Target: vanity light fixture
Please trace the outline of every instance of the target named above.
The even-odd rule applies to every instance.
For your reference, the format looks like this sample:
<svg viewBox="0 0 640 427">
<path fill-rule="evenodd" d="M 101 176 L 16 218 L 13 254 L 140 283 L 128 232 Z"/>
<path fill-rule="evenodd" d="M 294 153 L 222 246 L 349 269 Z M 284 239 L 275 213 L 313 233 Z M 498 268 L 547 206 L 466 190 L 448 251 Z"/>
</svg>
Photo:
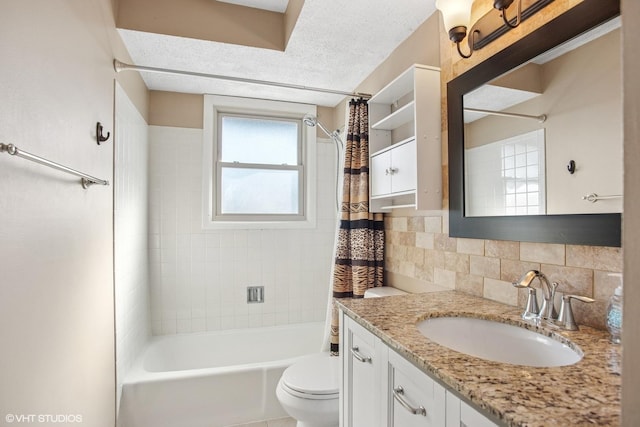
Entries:
<svg viewBox="0 0 640 427">
<path fill-rule="evenodd" d="M 470 25 L 471 11 L 472 6 L 475 0 L 436 0 L 435 4 L 436 8 L 440 10 L 443 18 L 445 28 L 448 32 L 449 37 L 452 42 L 456 43 L 457 49 L 461 57 L 468 58 L 472 55 L 473 48 L 468 55 L 463 54 L 460 48 L 460 44 L 467 34 L 467 29 Z"/>
<path fill-rule="evenodd" d="M 482 48 L 508 31 L 512 28 L 516 28 L 523 21 L 554 0 L 493 0 L 493 7 L 499 12 L 490 11 L 479 19 L 468 32 L 472 6 L 475 0 L 436 0 L 435 7 L 441 11 L 445 27 L 452 42 L 456 44 L 459 55 L 464 58 L 470 58 L 474 50 Z M 461 49 L 460 44 L 466 36 L 468 40 L 469 54 L 464 54 Z"/>
</svg>

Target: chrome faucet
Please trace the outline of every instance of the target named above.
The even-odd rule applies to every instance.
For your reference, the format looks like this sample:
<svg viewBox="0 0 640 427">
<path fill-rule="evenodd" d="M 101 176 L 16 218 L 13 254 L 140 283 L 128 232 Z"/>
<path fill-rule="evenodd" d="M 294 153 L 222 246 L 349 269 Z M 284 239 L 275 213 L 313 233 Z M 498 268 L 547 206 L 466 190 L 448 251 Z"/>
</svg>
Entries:
<svg viewBox="0 0 640 427">
<path fill-rule="evenodd" d="M 516 282 L 511 283 L 513 286 L 519 288 L 529 288 L 529 293 L 526 307 L 522 317 L 525 320 L 539 320 L 541 319 L 555 321 L 558 316 L 555 307 L 554 301 L 556 289 L 558 285 L 556 282 L 550 283 L 546 276 L 538 270 L 529 270 Z M 530 286 L 535 278 L 538 278 L 543 288 L 543 300 L 539 310 L 538 307 L 535 289 Z"/>
<path fill-rule="evenodd" d="M 575 321 L 571 305 L 571 299 L 576 299 L 583 302 L 588 303 L 593 303 L 595 300 L 591 298 L 583 296 L 573 295 L 564 295 L 562 298 L 562 302 L 559 315 L 556 324 L 566 330 L 579 330 L 577 323 Z"/>
</svg>

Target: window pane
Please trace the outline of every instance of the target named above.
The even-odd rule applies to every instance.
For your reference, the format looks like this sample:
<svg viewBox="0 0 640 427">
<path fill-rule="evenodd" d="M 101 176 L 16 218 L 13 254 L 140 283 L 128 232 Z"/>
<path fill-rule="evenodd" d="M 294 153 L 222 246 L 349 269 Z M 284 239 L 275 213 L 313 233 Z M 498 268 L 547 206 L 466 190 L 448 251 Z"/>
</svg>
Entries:
<svg viewBox="0 0 640 427">
<path fill-rule="evenodd" d="M 260 118 L 221 116 L 221 161 L 226 162 L 254 163 L 259 164 L 298 165 L 298 131 L 299 123 L 294 121 L 275 120 Z"/>
<path fill-rule="evenodd" d="M 221 188 L 222 186 L 220 214 L 300 214 L 298 204 L 299 196 L 299 170 L 275 170 L 222 167 Z"/>
</svg>

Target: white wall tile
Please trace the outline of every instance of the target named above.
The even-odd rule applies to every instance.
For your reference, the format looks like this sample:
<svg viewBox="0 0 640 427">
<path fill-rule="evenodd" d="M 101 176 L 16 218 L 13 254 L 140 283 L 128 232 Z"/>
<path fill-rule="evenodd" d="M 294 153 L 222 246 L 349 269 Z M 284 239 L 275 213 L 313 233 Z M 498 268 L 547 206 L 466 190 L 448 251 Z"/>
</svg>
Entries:
<svg viewBox="0 0 640 427">
<path fill-rule="evenodd" d="M 159 279 L 160 237 L 156 228 L 149 234 L 149 220 L 148 209 L 149 205 L 148 176 L 148 129 L 147 124 L 121 88 L 117 85 L 116 94 L 116 134 L 113 140 L 116 158 L 114 171 L 114 241 L 116 328 L 116 361 L 117 391 L 119 396 L 123 379 L 144 347 L 153 330 L 150 321 L 150 300 L 160 304 L 160 296 L 157 288 L 152 290 L 149 286 L 150 276 Z M 158 322 L 152 326 L 154 331 L 161 330 L 160 326 Z M 146 248 L 153 248 L 152 253 Z"/>
<path fill-rule="evenodd" d="M 155 333 L 176 333 L 251 327 L 324 320 L 332 259 L 336 218 L 335 207 L 335 148 L 330 144 L 318 144 L 318 206 L 322 207 L 318 213 L 317 227 L 313 230 L 203 230 L 201 226 L 201 166 L 202 130 L 149 126 L 150 152 L 150 187 L 153 193 L 150 199 L 154 211 L 150 216 L 150 240 L 153 244 L 160 270 L 153 278 L 159 285 L 152 284 L 153 294 L 151 310 Z M 250 308 L 246 302 L 246 286 L 265 286 L 265 303 Z"/>
</svg>

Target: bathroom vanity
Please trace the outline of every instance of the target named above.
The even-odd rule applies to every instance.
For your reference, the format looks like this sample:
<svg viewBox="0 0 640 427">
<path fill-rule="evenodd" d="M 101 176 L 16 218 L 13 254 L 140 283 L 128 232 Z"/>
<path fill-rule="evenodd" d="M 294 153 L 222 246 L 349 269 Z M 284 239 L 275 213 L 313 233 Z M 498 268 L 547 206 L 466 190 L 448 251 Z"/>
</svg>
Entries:
<svg viewBox="0 0 640 427">
<path fill-rule="evenodd" d="M 578 331 L 551 330 L 547 327 L 539 328 L 520 319 L 521 309 L 455 291 L 444 291 L 431 293 L 370 299 L 336 299 L 341 312 L 341 358 L 343 373 L 340 408 L 341 425 L 345 427 L 376 426 L 473 426 L 616 425 L 620 425 L 621 369 L 620 348 L 609 343 L 606 332 L 582 326 Z M 535 367 L 491 361 L 452 350 L 426 338 L 416 326 L 420 321 L 435 317 L 461 317 L 485 319 L 522 327 L 571 345 L 582 357 L 577 363 L 558 367 Z M 506 344 L 501 352 L 511 352 Z"/>
</svg>

